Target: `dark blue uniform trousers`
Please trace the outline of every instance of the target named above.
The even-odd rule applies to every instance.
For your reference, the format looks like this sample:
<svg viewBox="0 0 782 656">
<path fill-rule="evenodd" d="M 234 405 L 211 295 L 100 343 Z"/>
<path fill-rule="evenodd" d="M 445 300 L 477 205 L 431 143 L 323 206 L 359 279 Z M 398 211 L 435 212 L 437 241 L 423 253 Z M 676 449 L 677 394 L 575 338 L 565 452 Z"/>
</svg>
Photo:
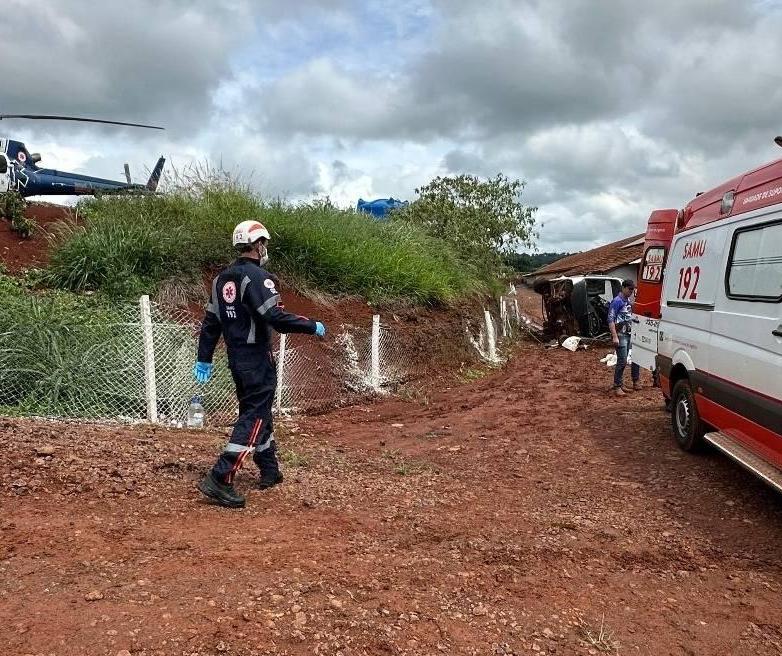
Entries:
<svg viewBox="0 0 782 656">
<path fill-rule="evenodd" d="M 276 454 L 276 445 L 273 432 L 272 410 L 277 384 L 275 362 L 270 352 L 263 357 L 230 358 L 229 366 L 235 383 L 237 398 L 239 402 L 239 416 L 234 426 L 231 438 L 213 468 L 213 473 L 217 480 L 230 484 L 249 453 L 253 452 L 253 459 L 264 477 L 274 476 L 279 470 Z"/>
</svg>

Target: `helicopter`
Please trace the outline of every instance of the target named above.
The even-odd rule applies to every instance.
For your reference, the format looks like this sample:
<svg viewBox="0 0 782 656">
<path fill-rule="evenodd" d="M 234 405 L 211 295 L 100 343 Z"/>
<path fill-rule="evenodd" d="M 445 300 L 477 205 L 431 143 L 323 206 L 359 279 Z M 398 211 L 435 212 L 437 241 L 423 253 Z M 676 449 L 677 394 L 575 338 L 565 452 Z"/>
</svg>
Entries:
<svg viewBox="0 0 782 656">
<path fill-rule="evenodd" d="M 8 192 L 16 192 L 24 198 L 31 196 L 71 195 L 92 195 L 104 193 L 151 193 L 156 191 L 166 159 L 162 155 L 158 160 L 146 184 L 132 183 L 128 163 L 124 165 L 126 182 L 117 181 L 40 167 L 41 156 L 37 153 L 30 153 L 24 143 L 16 140 L 0 138 L 0 194 Z M 80 117 L 26 114 L 0 114 L 0 119 L 58 120 L 96 123 L 162 130 L 165 128 L 156 126 Z"/>
</svg>

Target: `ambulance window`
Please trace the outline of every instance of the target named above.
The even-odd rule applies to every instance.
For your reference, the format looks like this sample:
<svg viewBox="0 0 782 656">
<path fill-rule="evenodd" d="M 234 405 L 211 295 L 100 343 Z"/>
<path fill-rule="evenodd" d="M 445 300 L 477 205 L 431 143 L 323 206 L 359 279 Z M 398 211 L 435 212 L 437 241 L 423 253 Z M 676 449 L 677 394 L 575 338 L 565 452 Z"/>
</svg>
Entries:
<svg viewBox="0 0 782 656">
<path fill-rule="evenodd" d="M 767 302 L 782 302 L 782 221 L 736 231 L 732 244 L 727 277 L 727 295 L 731 298 Z"/>
<path fill-rule="evenodd" d="M 650 247 L 646 252 L 641 273 L 641 279 L 646 282 L 661 282 L 663 267 L 665 256 L 665 247 Z"/>
<path fill-rule="evenodd" d="M 7 161 L 4 156 L 0 155 L 0 174 L 4 174 L 7 173 Z"/>
</svg>

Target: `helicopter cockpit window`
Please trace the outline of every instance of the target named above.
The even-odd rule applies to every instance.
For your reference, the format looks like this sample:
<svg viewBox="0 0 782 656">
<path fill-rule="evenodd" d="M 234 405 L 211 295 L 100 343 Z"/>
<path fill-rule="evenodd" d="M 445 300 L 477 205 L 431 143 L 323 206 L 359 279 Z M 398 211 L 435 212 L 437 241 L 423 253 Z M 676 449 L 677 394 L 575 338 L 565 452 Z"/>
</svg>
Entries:
<svg viewBox="0 0 782 656">
<path fill-rule="evenodd" d="M 8 169 L 8 163 L 5 157 L 6 156 L 0 155 L 0 174 L 4 174 L 7 173 Z"/>
</svg>

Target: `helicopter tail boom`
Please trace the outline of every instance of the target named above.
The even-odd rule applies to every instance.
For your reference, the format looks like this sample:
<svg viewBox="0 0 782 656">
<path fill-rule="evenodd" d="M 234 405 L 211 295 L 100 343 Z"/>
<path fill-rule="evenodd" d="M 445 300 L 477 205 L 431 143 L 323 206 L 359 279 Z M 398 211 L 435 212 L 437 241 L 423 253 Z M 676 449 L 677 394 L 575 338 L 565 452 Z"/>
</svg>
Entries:
<svg viewBox="0 0 782 656">
<path fill-rule="evenodd" d="M 155 192 L 158 186 L 161 176 L 164 165 L 166 160 L 162 155 L 157 162 L 152 172 L 146 185 L 146 189 L 151 192 Z"/>
</svg>

